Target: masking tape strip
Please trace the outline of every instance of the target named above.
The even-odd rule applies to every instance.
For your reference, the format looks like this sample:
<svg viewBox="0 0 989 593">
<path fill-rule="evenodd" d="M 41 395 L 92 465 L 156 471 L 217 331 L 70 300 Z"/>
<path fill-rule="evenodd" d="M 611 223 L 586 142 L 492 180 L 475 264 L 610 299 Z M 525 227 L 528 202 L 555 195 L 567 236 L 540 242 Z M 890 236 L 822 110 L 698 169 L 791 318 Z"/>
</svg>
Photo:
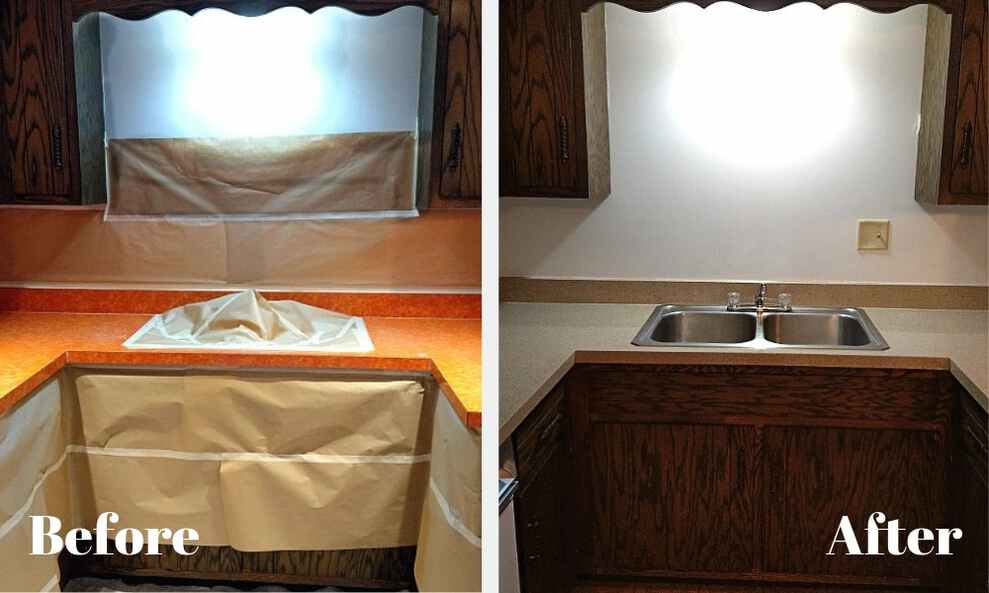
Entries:
<svg viewBox="0 0 989 593">
<path fill-rule="evenodd" d="M 481 549 L 481 538 L 472 532 L 460 519 L 440 491 L 434 480 L 431 478 L 429 484 L 432 491 L 449 525 L 468 541 L 472 545 Z"/>
<path fill-rule="evenodd" d="M 70 452 L 68 446 L 66 449 L 55 463 L 42 473 L 40 477 L 33 487 L 24 505 L 17 510 L 11 517 L 0 526 L 0 539 L 3 539 L 24 517 L 30 509 L 38 492 L 47 478 L 62 466 Z"/>
<path fill-rule="evenodd" d="M 152 449 L 110 448 L 76 445 L 68 445 L 67 451 L 101 456 L 120 457 L 157 458 L 181 460 L 286 462 L 324 464 L 416 464 L 430 461 L 432 454 L 410 455 L 334 455 L 310 453 L 300 454 L 274 454 L 243 452 L 195 453 L 170 450 Z"/>
<path fill-rule="evenodd" d="M 41 589 L 42 592 L 46 592 L 55 590 L 60 581 L 60 574 L 55 574 Z"/>
</svg>

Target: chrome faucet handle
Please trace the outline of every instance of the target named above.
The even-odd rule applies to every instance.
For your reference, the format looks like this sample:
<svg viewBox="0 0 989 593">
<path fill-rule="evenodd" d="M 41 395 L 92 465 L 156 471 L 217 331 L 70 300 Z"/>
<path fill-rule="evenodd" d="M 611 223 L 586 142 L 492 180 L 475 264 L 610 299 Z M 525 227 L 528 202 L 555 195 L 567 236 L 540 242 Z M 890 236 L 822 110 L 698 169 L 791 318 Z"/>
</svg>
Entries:
<svg viewBox="0 0 989 593">
<path fill-rule="evenodd" d="M 732 311 L 738 309 L 740 305 L 741 301 L 741 293 L 739 292 L 733 291 L 728 293 L 728 297 L 727 310 Z"/>
</svg>

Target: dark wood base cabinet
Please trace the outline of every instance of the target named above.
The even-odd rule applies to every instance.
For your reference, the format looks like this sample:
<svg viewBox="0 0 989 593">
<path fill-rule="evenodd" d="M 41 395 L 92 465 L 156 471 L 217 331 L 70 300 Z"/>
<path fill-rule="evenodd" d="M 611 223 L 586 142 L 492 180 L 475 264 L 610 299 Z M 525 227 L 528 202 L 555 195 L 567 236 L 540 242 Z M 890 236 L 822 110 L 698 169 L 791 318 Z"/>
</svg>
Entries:
<svg viewBox="0 0 989 593">
<path fill-rule="evenodd" d="M 656 592 L 829 591 L 980 593 L 987 592 L 987 414 L 948 373 L 936 371 L 778 367 L 578 365 L 514 434 L 521 489 L 517 497 L 523 589 L 527 593 L 618 589 Z M 879 537 L 881 555 L 852 556 L 842 544 L 828 555 L 843 516 L 849 517 L 863 551 L 867 549 L 866 521 L 877 511 L 899 521 L 901 549 L 912 529 L 962 528 L 962 539 L 950 542 L 951 556 L 889 555 L 885 530 Z"/>
<path fill-rule="evenodd" d="M 413 567 L 416 547 L 361 549 L 326 551 L 301 551 L 243 552 L 228 546 L 202 546 L 193 556 L 181 556 L 165 545 L 160 556 L 124 556 L 118 555 L 73 557 L 64 552 L 60 557 L 63 588 L 69 580 L 81 577 L 94 577 L 131 580 L 145 584 L 156 583 L 178 586 L 189 582 L 206 588 L 212 583 L 237 586 L 243 590 L 252 590 L 267 585 L 276 585 L 287 588 L 339 587 L 343 590 L 363 589 L 382 590 L 411 590 L 414 586 Z"/>
</svg>

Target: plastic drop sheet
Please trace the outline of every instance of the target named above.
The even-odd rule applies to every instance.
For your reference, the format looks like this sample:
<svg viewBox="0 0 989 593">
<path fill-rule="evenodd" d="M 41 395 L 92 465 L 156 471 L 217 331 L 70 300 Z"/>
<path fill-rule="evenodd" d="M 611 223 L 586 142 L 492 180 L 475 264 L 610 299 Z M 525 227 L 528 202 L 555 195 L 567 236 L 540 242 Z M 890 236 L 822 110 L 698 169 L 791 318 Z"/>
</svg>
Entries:
<svg viewBox="0 0 989 593">
<path fill-rule="evenodd" d="M 417 545 L 416 577 L 421 591 L 480 591 L 480 436 L 462 424 L 449 404 L 431 384 L 364 373 L 323 378 L 307 374 L 277 374 L 68 369 L 0 418 L 0 475 L 12 477 L 0 483 L 0 591 L 58 590 L 59 574 L 56 556 L 31 556 L 30 514 L 48 514 L 61 518 L 63 532 L 75 527 L 92 527 L 101 512 L 118 512 L 122 527 L 196 528 L 202 545 L 228 545 L 244 551 L 353 549 Z"/>
<path fill-rule="evenodd" d="M 414 175 L 416 144 L 412 131 L 281 137 L 225 138 L 166 138 L 110 139 L 107 144 L 108 195 L 106 219 L 185 217 L 239 219 L 293 218 L 310 219 L 367 216 L 378 217 L 415 216 Z"/>
<path fill-rule="evenodd" d="M 119 286 L 191 286 L 209 288 L 239 286 L 320 289 L 412 289 L 423 290 L 450 289 L 475 291 L 481 287 L 481 235 L 479 210 L 428 210 L 418 218 L 402 219 L 239 222 L 229 221 L 194 223 L 160 219 L 115 223 L 104 222 L 102 210 L 68 210 L 3 206 L 0 210 L 0 281 L 18 283 L 93 284 Z"/>
<path fill-rule="evenodd" d="M 205 301 L 177 307 L 153 317 L 123 344 L 129 348 L 155 348 L 251 349 L 334 352 L 368 352 L 374 349 L 362 318 L 337 313 L 291 300 L 269 301 L 255 290 L 246 290 Z"/>
</svg>

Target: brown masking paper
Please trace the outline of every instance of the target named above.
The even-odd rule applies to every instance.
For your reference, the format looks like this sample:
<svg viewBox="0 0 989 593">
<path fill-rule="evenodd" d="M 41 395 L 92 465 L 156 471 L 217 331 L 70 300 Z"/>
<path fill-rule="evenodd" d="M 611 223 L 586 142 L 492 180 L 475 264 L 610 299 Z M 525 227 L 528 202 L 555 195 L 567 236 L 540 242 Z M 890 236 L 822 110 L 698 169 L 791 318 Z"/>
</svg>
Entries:
<svg viewBox="0 0 989 593">
<path fill-rule="evenodd" d="M 63 519 L 63 533 L 72 527 L 93 527 L 100 512 L 120 513 L 121 525 L 140 529 L 192 527 L 199 532 L 201 545 L 229 545 L 244 551 L 321 550 L 418 545 L 416 575 L 420 590 L 480 590 L 480 438 L 461 423 L 444 397 L 439 399 L 432 383 L 367 374 L 336 374 L 330 378 L 304 373 L 117 371 L 67 369 L 57 382 L 53 380 L 0 419 L 0 471 L 16 478 L 0 485 L 0 590 L 55 590 L 59 582 L 55 557 L 30 556 L 30 514 L 51 514 Z"/>
<path fill-rule="evenodd" d="M 481 591 L 481 439 L 479 434 L 466 428 L 443 397 L 441 402 L 437 407 L 431 446 L 430 485 L 423 509 L 415 567 L 417 583 L 421 591 Z"/>
<path fill-rule="evenodd" d="M 0 210 L 0 282 L 18 284 L 60 284 L 144 287 L 234 287 L 361 290 L 442 290 L 477 291 L 481 284 L 481 219 L 479 210 L 429 210 L 417 218 L 405 219 L 182 223 L 168 220 L 104 222 L 102 210 L 82 209 L 69 210 L 3 206 Z"/>
<path fill-rule="evenodd" d="M 268 138 L 199 138 L 111 139 L 107 145 L 107 158 L 109 193 L 107 217 L 180 216 L 242 216 L 251 217 L 280 216 L 321 217 L 329 214 L 414 211 L 413 176 L 416 143 L 412 132 L 380 132 Z"/>
</svg>

